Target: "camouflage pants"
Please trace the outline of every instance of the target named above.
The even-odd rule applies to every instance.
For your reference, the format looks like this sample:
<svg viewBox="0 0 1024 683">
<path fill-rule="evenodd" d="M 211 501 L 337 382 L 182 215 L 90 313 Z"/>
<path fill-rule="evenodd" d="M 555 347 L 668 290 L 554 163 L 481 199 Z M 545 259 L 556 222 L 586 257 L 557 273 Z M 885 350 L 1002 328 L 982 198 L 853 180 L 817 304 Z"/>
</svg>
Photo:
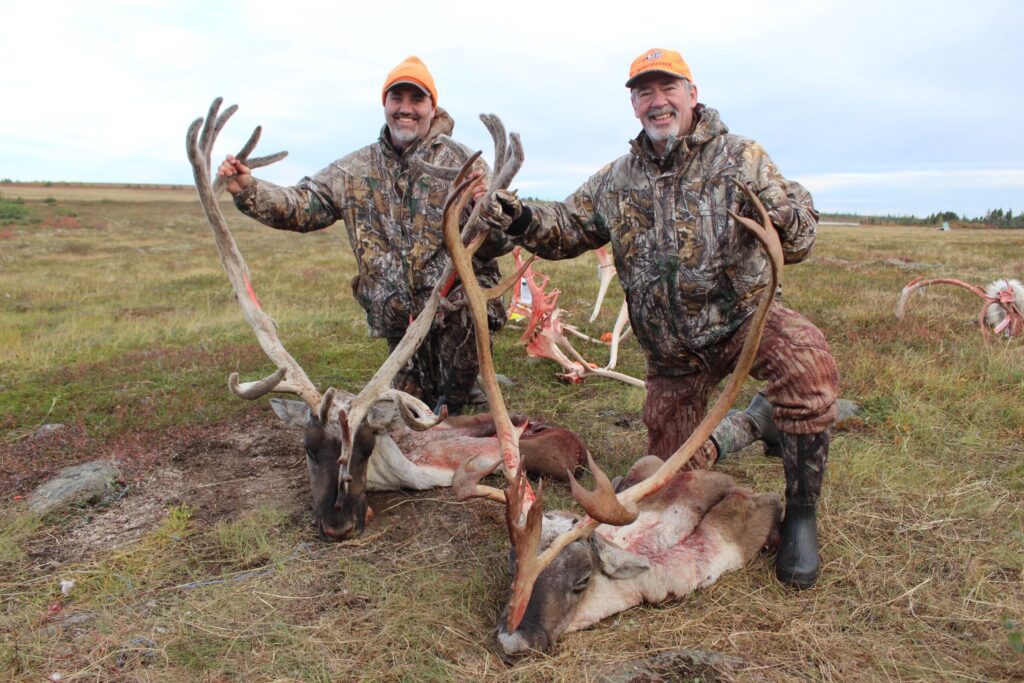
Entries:
<svg viewBox="0 0 1024 683">
<path fill-rule="evenodd" d="M 454 311 L 438 313 L 438 319 L 414 355 L 395 377 L 391 386 L 420 398 L 432 408 L 447 404 L 450 414 L 459 414 L 467 403 L 479 372 L 474 328 L 461 288 L 457 288 L 448 296 L 449 302 L 459 307 Z M 488 325 L 491 335 L 502 327 L 506 317 L 503 303 L 499 300 L 493 300 L 488 303 Z M 401 337 L 387 337 L 389 352 L 393 352 Z"/>
<path fill-rule="evenodd" d="M 806 318 L 776 302 L 769 310 L 764 332 L 751 373 L 756 379 L 767 380 L 766 397 L 773 406 L 773 419 L 781 432 L 795 435 L 824 433 L 835 419 L 838 390 L 838 370 L 823 334 Z M 666 459 L 681 445 L 704 417 L 712 391 L 734 368 L 749 326 L 749 320 L 711 356 L 717 360 L 706 372 L 679 376 L 648 376 L 643 418 L 648 430 L 648 452 Z M 710 467 L 716 457 L 712 444 L 706 444 L 694 457 L 691 467 Z M 824 461 L 818 469 L 824 472 Z"/>
</svg>

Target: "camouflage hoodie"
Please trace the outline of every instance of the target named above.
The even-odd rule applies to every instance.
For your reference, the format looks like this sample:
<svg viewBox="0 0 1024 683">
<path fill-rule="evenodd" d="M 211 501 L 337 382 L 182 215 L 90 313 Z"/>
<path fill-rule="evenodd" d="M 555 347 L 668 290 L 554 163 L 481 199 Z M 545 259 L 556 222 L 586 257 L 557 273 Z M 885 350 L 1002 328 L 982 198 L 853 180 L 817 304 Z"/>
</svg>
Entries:
<svg viewBox="0 0 1024 683">
<path fill-rule="evenodd" d="M 733 334 L 753 311 L 769 277 L 767 259 L 755 242 L 726 214 L 727 209 L 750 214 L 743 194 L 730 180 L 736 178 L 751 185 L 769 210 L 788 199 L 795 209 L 792 223 L 779 227 L 787 263 L 798 262 L 807 255 L 815 239 L 817 216 L 810 194 L 800 185 L 784 178 L 759 143 L 730 133 L 716 110 L 698 104 L 695 114 L 697 122 L 692 133 L 671 143 L 659 159 L 643 131 L 631 144 L 631 152 L 601 169 L 563 203 L 529 204 L 534 220 L 519 234 L 512 230 L 513 240 L 545 259 L 571 258 L 610 241 L 618 274 L 628 302 L 631 325 L 647 355 L 648 371 L 660 375 L 680 375 L 701 371 L 710 365 L 716 347 Z"/>
<path fill-rule="evenodd" d="M 296 186 L 287 188 L 253 178 L 254 182 L 235 197 L 236 206 L 244 213 L 273 228 L 303 232 L 323 229 L 342 219 L 358 264 L 358 279 L 352 284 L 357 299 L 365 311 L 372 337 L 397 337 L 403 334 L 412 316 L 418 314 L 449 260 L 443 241 L 441 226 L 443 204 L 451 182 L 420 173 L 412 163 L 416 158 L 438 166 L 460 166 L 471 152 L 464 146 L 440 135 L 450 136 L 455 123 L 443 109 L 438 108 L 427 136 L 400 154 L 391 143 L 386 125 L 377 142 L 341 158 L 311 178 L 303 178 Z M 511 250 L 511 244 L 495 230 L 477 253 L 474 264 L 480 282 L 490 287 L 500 278 L 496 257 Z M 490 173 L 485 163 L 478 161 L 474 168 Z"/>
</svg>

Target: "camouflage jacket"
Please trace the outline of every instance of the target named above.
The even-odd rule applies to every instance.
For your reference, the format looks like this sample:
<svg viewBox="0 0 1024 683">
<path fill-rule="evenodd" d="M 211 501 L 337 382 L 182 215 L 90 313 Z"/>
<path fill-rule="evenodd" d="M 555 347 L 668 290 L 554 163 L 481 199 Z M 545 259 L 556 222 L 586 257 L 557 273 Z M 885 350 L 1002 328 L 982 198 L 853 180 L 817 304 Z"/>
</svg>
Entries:
<svg viewBox="0 0 1024 683">
<path fill-rule="evenodd" d="M 787 262 L 798 262 L 808 254 L 815 238 L 817 216 L 810 194 L 800 185 L 784 178 L 759 143 L 730 133 L 716 110 L 698 104 L 694 132 L 670 144 L 661 158 L 657 158 L 645 132 L 633 141 L 631 152 L 601 169 L 563 203 L 529 205 L 533 218 L 530 224 L 511 231 L 513 241 L 546 259 L 566 259 L 611 242 L 618 276 L 628 301 L 631 325 L 647 355 L 648 371 L 660 375 L 679 375 L 699 372 L 711 365 L 716 347 L 730 337 L 753 311 L 769 277 L 767 258 L 754 240 L 728 216 L 727 209 L 750 215 L 744 194 L 732 183 L 733 177 L 751 185 L 768 210 L 788 200 L 794 208 L 791 224 L 778 226 Z"/>
<path fill-rule="evenodd" d="M 464 146 L 440 135 L 450 135 L 455 123 L 443 109 L 438 108 L 427 136 L 400 154 L 392 145 L 385 125 L 377 142 L 339 159 L 311 178 L 305 177 L 295 187 L 282 187 L 254 178 L 251 185 L 234 197 L 240 211 L 273 228 L 304 232 L 323 229 L 342 219 L 358 264 L 358 278 L 352 282 L 356 298 L 365 311 L 372 337 L 401 337 L 413 316 L 420 312 L 433 287 L 450 260 L 443 243 L 441 224 L 443 204 L 451 182 L 418 172 L 414 160 L 445 166 L 460 166 L 471 152 Z M 512 245 L 495 230 L 477 253 L 473 263 L 480 282 L 490 287 L 500 278 L 496 257 L 511 250 Z M 486 163 L 478 161 L 474 167 L 489 174 Z"/>
</svg>

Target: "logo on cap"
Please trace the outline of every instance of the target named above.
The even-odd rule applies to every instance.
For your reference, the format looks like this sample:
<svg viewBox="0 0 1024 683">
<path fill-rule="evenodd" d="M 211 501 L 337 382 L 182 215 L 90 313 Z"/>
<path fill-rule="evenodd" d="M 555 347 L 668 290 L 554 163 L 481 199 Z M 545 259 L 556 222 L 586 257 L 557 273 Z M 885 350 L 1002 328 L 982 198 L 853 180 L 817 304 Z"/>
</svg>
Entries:
<svg viewBox="0 0 1024 683">
<path fill-rule="evenodd" d="M 648 61 L 660 58 L 663 53 L 659 50 L 654 50 L 649 53 L 646 58 Z"/>
</svg>

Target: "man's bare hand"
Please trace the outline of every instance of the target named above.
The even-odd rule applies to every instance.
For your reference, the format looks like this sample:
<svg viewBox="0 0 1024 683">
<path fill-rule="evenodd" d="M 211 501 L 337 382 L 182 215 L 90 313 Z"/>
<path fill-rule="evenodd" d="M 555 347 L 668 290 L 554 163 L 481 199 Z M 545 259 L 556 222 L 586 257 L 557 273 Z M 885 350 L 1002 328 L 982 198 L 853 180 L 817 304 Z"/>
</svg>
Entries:
<svg viewBox="0 0 1024 683">
<path fill-rule="evenodd" d="M 241 192 L 251 184 L 252 178 L 250 169 L 239 161 L 232 155 L 227 155 L 226 160 L 218 167 L 217 176 L 228 178 L 228 181 L 225 187 L 230 194 L 235 195 Z"/>
<path fill-rule="evenodd" d="M 474 191 L 471 199 L 473 204 L 477 203 L 479 201 L 488 193 L 488 188 L 486 177 L 483 182 L 478 185 Z M 467 179 L 474 179 L 485 175 L 480 171 L 474 171 L 467 176 Z"/>
</svg>

